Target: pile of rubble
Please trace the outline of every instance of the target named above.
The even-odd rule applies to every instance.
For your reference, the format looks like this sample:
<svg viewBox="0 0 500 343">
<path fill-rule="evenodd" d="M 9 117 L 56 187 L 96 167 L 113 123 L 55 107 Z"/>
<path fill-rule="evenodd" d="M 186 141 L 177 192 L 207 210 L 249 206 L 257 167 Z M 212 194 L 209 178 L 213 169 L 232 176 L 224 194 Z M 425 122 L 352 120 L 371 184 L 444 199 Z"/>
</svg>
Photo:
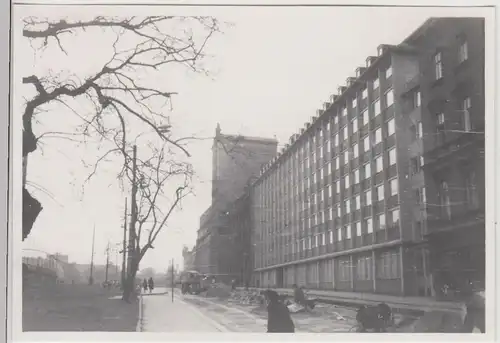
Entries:
<svg viewBox="0 0 500 343">
<path fill-rule="evenodd" d="M 231 294 L 228 300 L 231 303 L 237 303 L 243 305 L 254 305 L 259 306 L 265 304 L 265 298 L 259 291 L 251 290 L 234 290 Z"/>
</svg>

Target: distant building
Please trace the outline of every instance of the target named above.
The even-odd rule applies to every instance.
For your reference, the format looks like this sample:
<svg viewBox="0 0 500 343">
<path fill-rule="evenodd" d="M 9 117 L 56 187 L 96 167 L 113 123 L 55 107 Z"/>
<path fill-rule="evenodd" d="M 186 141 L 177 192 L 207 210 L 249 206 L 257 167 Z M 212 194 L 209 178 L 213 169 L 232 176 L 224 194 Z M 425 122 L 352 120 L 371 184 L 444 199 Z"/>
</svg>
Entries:
<svg viewBox="0 0 500 343">
<path fill-rule="evenodd" d="M 194 260 L 195 269 L 202 273 L 209 274 L 215 274 L 225 279 L 231 279 L 235 277 L 227 264 L 231 258 L 227 252 L 227 247 L 234 244 L 234 236 L 231 229 L 228 225 L 228 209 L 229 205 L 244 194 L 248 186 L 257 175 L 262 165 L 266 163 L 277 154 L 277 141 L 272 139 L 222 134 L 218 124 L 212 148 L 213 160 L 212 193 L 212 204 L 200 218 L 200 225 L 194 255 Z"/>
<path fill-rule="evenodd" d="M 357 68 L 355 77 L 351 77 L 298 134 L 292 135 L 288 144 L 262 171 L 252 187 L 251 203 L 253 228 L 252 240 L 254 269 L 253 284 L 264 287 L 289 287 L 293 284 L 303 285 L 309 288 L 415 296 L 433 295 L 437 285 L 431 274 L 426 236 L 432 241 L 430 251 L 437 270 L 443 270 L 445 259 L 449 261 L 447 272 L 434 272 L 450 275 L 460 269 L 460 279 L 484 279 L 484 159 L 484 93 L 484 20 L 479 18 L 442 18 L 430 20 L 398 46 L 380 45 L 377 56 L 368 56 L 365 66 Z M 428 218 L 429 213 L 434 213 L 436 219 Z"/>
<path fill-rule="evenodd" d="M 183 270 L 185 271 L 194 270 L 194 249 L 191 249 L 191 250 L 186 246 L 184 246 L 183 249 L 182 253 L 183 257 Z"/>
</svg>

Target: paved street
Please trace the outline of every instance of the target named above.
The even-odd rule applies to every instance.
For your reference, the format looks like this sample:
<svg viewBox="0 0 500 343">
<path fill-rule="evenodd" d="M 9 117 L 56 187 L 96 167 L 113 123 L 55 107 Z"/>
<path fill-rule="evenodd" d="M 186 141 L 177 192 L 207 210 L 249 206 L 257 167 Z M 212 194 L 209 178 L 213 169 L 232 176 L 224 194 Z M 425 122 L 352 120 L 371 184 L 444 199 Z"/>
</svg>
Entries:
<svg viewBox="0 0 500 343">
<path fill-rule="evenodd" d="M 267 313 L 261 309 L 257 309 L 253 307 L 238 306 L 234 304 L 225 304 L 217 300 L 191 295 L 182 295 L 176 290 L 173 304 L 171 300 L 171 293 L 165 294 L 166 290 L 158 289 L 152 295 L 144 294 L 143 298 L 142 331 L 147 332 L 225 332 L 258 333 L 266 332 L 267 326 Z M 325 317 L 317 314 L 303 314 L 294 314 L 292 317 L 296 326 L 296 332 L 324 333 L 343 332 L 348 332 L 353 323 L 349 320 L 335 320 L 330 316 Z"/>
<path fill-rule="evenodd" d="M 142 316 L 141 331 L 146 332 L 207 332 L 211 333 L 228 331 L 227 329 L 200 311 L 194 306 L 182 300 L 180 297 L 176 296 L 173 303 L 171 299 L 171 293 L 165 294 L 166 289 L 156 289 L 153 294 L 143 293 L 143 309 Z"/>
</svg>

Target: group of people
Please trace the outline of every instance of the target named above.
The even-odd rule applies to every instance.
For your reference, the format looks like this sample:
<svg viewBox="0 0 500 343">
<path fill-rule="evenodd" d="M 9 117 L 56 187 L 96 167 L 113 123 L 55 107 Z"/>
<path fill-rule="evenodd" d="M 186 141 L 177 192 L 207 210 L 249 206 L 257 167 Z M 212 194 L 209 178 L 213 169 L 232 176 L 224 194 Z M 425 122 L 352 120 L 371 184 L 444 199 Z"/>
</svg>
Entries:
<svg viewBox="0 0 500 343">
<path fill-rule="evenodd" d="M 152 292 L 154 288 L 154 281 L 152 277 L 151 276 L 148 280 L 146 279 L 143 280 L 143 286 L 144 292 L 147 292 L 149 288 L 149 293 L 153 293 Z"/>
</svg>

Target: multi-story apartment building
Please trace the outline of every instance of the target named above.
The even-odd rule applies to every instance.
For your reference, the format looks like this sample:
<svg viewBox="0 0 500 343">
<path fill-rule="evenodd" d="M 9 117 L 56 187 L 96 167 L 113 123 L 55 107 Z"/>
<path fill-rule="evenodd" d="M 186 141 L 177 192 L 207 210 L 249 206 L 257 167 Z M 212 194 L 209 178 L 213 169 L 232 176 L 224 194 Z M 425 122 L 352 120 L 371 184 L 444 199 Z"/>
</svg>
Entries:
<svg viewBox="0 0 500 343">
<path fill-rule="evenodd" d="M 229 209 L 236 200 L 244 195 L 249 185 L 257 176 L 261 167 L 276 155 L 278 143 L 276 139 L 223 134 L 218 124 L 217 126 L 212 151 L 213 155 L 212 204 L 200 218 L 200 226 L 195 251 L 195 269 L 206 274 L 214 274 L 229 280 L 240 274 L 240 270 L 234 266 L 235 250 L 227 248 L 234 246 L 235 233 L 229 222 Z"/>
<path fill-rule="evenodd" d="M 424 240 L 426 215 L 421 209 L 421 200 L 413 195 L 426 184 L 424 174 L 411 169 L 414 163 L 422 161 L 423 144 L 414 143 L 421 126 L 421 111 L 408 109 L 409 85 L 417 80 L 422 68 L 421 46 L 409 44 L 407 40 L 398 46 L 380 45 L 377 57 L 367 57 L 366 66 L 357 68 L 355 77 L 348 78 L 346 87 L 339 87 L 338 91 L 298 134 L 292 136 L 287 147 L 262 170 L 260 177 L 254 184 L 252 200 L 254 263 L 254 284 L 266 287 L 286 287 L 297 284 L 312 288 L 407 295 L 431 295 L 432 289 L 425 249 L 417 245 Z M 431 51 L 437 48 L 435 40 L 427 40 L 424 48 Z M 419 94 L 415 93 L 413 108 L 422 107 Z M 427 22 L 424 28 L 449 19 L 440 19 Z M 450 28 L 460 31 L 460 27 L 449 24 Z"/>
<path fill-rule="evenodd" d="M 404 41 L 405 45 L 418 49 L 419 73 L 407 83 L 403 98 L 407 100 L 404 112 L 414 123 L 411 129 L 412 149 L 418 145 L 420 156 L 414 156 L 410 161 L 410 177 L 419 179 L 420 187 L 412 190 L 414 198 L 421 203 L 421 210 L 427 221 L 413 223 L 419 229 L 426 222 L 425 232 L 428 242 L 429 264 L 434 280 L 434 290 L 438 295 L 446 284 L 451 291 L 462 293 L 472 282 L 484 287 L 485 273 L 485 176 L 484 143 L 485 103 L 484 92 L 485 38 L 483 18 L 448 18 L 443 19 L 432 19 Z"/>
</svg>

